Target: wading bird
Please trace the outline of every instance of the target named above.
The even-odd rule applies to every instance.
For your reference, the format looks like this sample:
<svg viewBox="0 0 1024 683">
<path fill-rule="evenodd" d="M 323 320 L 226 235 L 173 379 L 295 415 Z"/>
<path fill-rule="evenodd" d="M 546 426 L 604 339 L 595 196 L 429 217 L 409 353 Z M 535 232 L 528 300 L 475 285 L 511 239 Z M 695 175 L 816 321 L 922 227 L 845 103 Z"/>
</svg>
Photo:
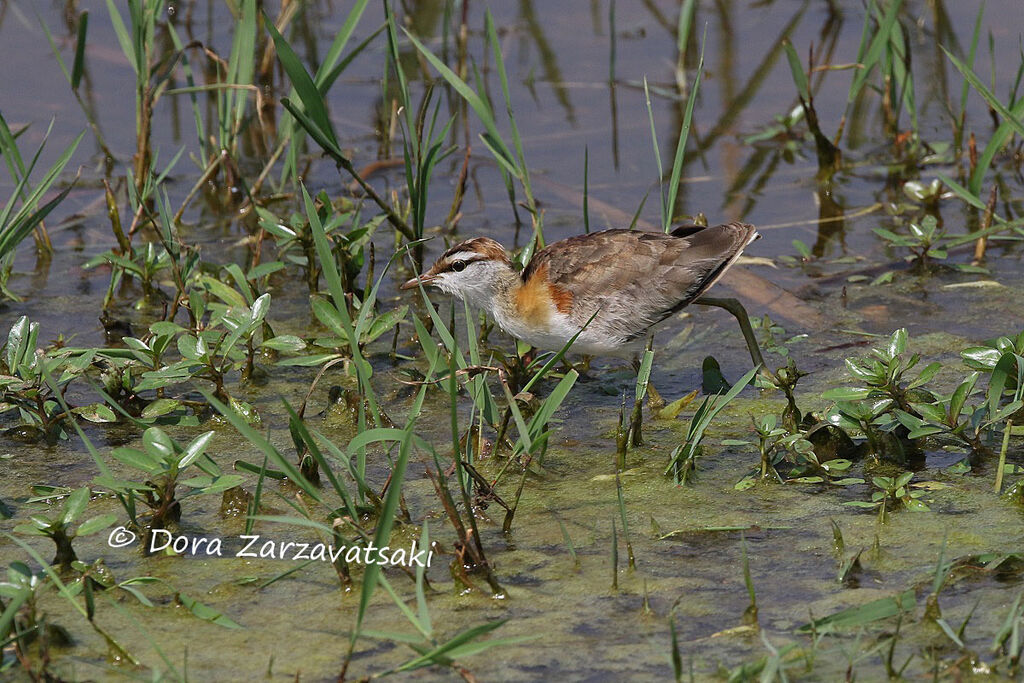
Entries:
<svg viewBox="0 0 1024 683">
<path fill-rule="evenodd" d="M 536 253 L 522 272 L 516 271 L 503 246 L 490 238 L 478 237 L 461 242 L 446 251 L 427 271 L 401 285 L 401 290 L 429 284 L 484 311 L 507 333 L 539 349 L 560 350 L 576 333 L 580 334 L 570 350 L 583 354 L 635 358 L 653 334 L 653 327 L 691 303 L 720 306 L 737 316 L 755 364 L 763 362 L 744 310 L 735 299 L 710 299 L 702 296 L 738 258 L 745 247 L 760 236 L 751 224 L 731 223 L 712 227 L 683 227 L 668 233 L 614 229 L 571 237 L 551 244 Z"/>
</svg>

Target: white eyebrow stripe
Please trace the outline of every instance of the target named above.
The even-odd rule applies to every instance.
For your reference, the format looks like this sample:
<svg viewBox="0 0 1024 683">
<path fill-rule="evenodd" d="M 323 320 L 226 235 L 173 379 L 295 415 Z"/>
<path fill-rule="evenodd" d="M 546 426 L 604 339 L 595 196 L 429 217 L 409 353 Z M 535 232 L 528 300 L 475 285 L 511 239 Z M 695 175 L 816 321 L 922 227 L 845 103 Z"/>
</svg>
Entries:
<svg viewBox="0 0 1024 683">
<path fill-rule="evenodd" d="M 476 252 L 462 251 L 447 256 L 446 260 L 454 262 L 455 261 L 466 261 L 483 260 L 487 258 L 483 255 Z"/>
</svg>

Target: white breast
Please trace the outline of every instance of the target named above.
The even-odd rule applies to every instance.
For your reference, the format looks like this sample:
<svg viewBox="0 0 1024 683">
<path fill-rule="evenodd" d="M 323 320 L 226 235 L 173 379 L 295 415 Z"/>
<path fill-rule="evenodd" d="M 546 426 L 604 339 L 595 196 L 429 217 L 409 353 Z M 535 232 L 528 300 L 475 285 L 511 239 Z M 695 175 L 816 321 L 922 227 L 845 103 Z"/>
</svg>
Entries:
<svg viewBox="0 0 1024 683">
<path fill-rule="evenodd" d="M 512 336 L 542 350 L 558 351 L 581 329 L 581 325 L 571 322 L 568 316 L 560 312 L 552 305 L 547 325 L 542 329 L 526 325 L 523 320 L 511 317 L 501 310 L 491 310 L 492 316 L 499 327 Z M 629 342 L 616 336 L 610 336 L 592 323 L 579 336 L 570 350 L 575 353 L 603 356 L 614 356 L 630 359 L 644 344 L 643 338 Z"/>
</svg>

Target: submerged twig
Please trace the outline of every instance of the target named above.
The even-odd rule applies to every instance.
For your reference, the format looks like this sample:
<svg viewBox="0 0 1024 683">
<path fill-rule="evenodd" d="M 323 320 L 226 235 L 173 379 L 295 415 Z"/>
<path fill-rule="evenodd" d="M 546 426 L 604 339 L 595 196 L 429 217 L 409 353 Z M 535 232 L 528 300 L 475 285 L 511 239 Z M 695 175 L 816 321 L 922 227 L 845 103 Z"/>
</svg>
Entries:
<svg viewBox="0 0 1024 683">
<path fill-rule="evenodd" d="M 980 230 L 981 234 L 975 243 L 974 257 L 971 265 L 978 266 L 984 261 L 988 240 L 987 231 L 990 227 L 994 216 L 998 190 L 998 185 L 993 185 L 983 216 L 982 224 Z"/>
</svg>

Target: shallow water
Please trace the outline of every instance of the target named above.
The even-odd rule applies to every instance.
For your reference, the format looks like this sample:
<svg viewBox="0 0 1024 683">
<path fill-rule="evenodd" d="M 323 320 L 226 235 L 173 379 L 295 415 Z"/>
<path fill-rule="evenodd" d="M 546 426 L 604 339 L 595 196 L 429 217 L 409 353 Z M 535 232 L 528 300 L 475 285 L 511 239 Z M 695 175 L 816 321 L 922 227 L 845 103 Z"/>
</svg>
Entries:
<svg viewBox="0 0 1024 683">
<path fill-rule="evenodd" d="M 621 479 L 628 531 L 622 529 L 615 479 L 615 428 L 622 394 L 632 392 L 632 375 L 615 362 L 597 360 L 560 409 L 542 471 L 529 477 L 511 534 L 501 534 L 502 510 L 494 504 L 479 516 L 483 544 L 507 595 L 499 600 L 456 591 L 446 568 L 451 556 L 435 555 L 429 606 L 440 640 L 491 619 L 508 619 L 491 637 L 534 637 L 459 661 L 481 680 L 668 678 L 672 673 L 669 619 L 674 619 L 683 665 L 701 679 L 760 657 L 771 647 L 810 642 L 793 631 L 811 618 L 915 588 L 918 605 L 896 648 L 895 662 L 916 653 L 910 672 L 931 672 L 920 653 L 953 647 L 920 618 L 938 558 L 1022 551 L 1022 510 L 991 495 L 993 462 L 962 476 L 944 471 L 964 454 L 934 452 L 916 467 L 914 482 L 940 481 L 948 487 L 925 494 L 931 513 L 895 512 L 887 524 L 843 502 L 870 499 L 870 488 L 766 483 L 738 492 L 733 485 L 759 464 L 755 447 L 721 446 L 722 439 L 756 439 L 749 416 L 782 411 L 782 395 L 747 391 L 712 424 L 694 484 L 678 488 L 662 474 L 672 448 L 684 439 L 691 408 L 676 420 L 651 420 Z M 861 210 L 903 196 L 885 167 L 887 145 L 875 102 L 847 122 L 854 135 L 828 201 L 818 190 L 813 142 L 743 142 L 795 106 L 795 91 L 780 40 L 787 36 L 803 57 L 812 41 L 831 50 L 831 63 L 850 63 L 856 53 L 864 14 L 859 3 L 780 2 L 698 4 L 695 35 L 706 34 L 705 63 L 676 214 L 755 223 L 764 234 L 747 255 L 772 260 L 740 267 L 797 295 L 821 318 L 815 321 L 772 301 L 757 306 L 759 281 L 728 276 L 716 291 L 744 299 L 752 316 L 768 314 L 792 334 L 810 334 L 789 347 L 805 376 L 796 393 L 802 410 L 824 410 L 823 390 L 846 381 L 841 358 L 866 354 L 865 336 L 908 327 L 912 350 L 949 366 L 935 382 L 946 391 L 963 372 L 956 351 L 995 335 L 1017 333 L 1024 318 L 1020 243 L 992 244 L 986 277 L 943 269 L 924 277 L 903 271 L 904 250 L 888 250 L 871 228 L 892 226 L 883 209 Z M 659 225 L 658 181 L 642 84 L 646 76 L 662 159 L 669 165 L 686 103 L 676 82 L 676 2 L 616 2 L 611 32 L 608 2 L 521 2 L 492 6 L 509 72 L 511 95 L 548 241 L 582 232 L 584 154 L 587 150 L 591 229 L 626 226 L 647 192 L 641 225 Z M 75 541 L 82 559 L 103 557 L 117 577 L 158 575 L 244 626 L 236 631 L 198 622 L 181 607 L 100 606 L 98 619 L 148 666 L 164 669 L 155 642 L 178 670 L 210 679 L 279 678 L 327 681 L 338 676 L 359 596 L 341 591 L 332 568 L 319 563 L 260 589 L 259 584 L 296 565 L 287 561 L 154 557 L 107 547 L 104 534 Z M 51 228 L 57 250 L 48 265 L 23 246 L 9 287 L 24 299 L 0 308 L 0 330 L 26 314 L 41 323 L 43 340 L 72 336 L 76 347 L 105 343 L 98 317 L 109 274 L 81 265 L 114 244 L 102 202 L 103 156 L 87 134 L 73 161 L 82 175 Z M 60 3 L 0 3 L 1 112 L 13 129 L 30 122 L 23 145 L 38 145 L 52 115 L 57 120 L 41 163 L 48 164 L 86 124 L 35 19 L 37 10 L 70 61 L 74 45 Z M 959 102 L 961 80 L 935 42 L 969 44 L 977 7 L 938 1 L 905 3 L 902 18 L 914 57 L 922 139 L 941 143 L 953 137 L 944 102 Z M 712 352 L 733 381 L 750 365 L 733 320 L 724 311 L 689 309 L 659 335 L 653 382 L 671 400 L 701 386 L 701 359 Z M 70 3 L 91 15 L 84 94 L 117 158 L 113 174 L 120 177 L 134 150 L 132 72 L 117 45 L 103 2 Z M 359 168 L 385 155 L 378 124 L 385 43 L 378 39 L 329 93 L 332 120 Z M 33 446 L 0 441 L 0 497 L 23 519 L 30 484 L 84 485 L 97 473 L 77 442 Z M 984 653 L 1022 586 L 1021 572 L 958 571 L 939 599 L 946 619 L 955 629 L 978 603 L 963 642 Z M 529 226 L 517 229 L 497 166 L 483 148 L 471 118 L 473 155 L 459 236 L 490 235 L 512 248 L 528 241 Z M 45 608 L 76 637 L 56 668 L 75 681 L 140 673 L 108 664 L 106 646 L 59 597 L 49 596 Z M 995 92 L 1004 97 L 1014 79 L 1020 26 L 1018 0 L 986 2 L 976 70 L 988 77 L 987 35 L 996 46 Z M 807 677 L 829 681 L 845 675 L 852 658 L 862 680 L 884 677 L 884 651 L 872 651 L 879 629 L 823 640 Z M 186 216 L 186 236 L 214 261 L 246 260 L 245 231 L 206 196 Z M 293 452 L 280 397 L 299 403 L 315 372 L 273 368 L 268 384 L 239 392 L 258 406 L 271 439 L 285 453 Z M 411 515 L 448 549 L 454 537 L 424 470 L 431 456 L 418 452 L 410 465 L 404 495 Z M 306 61 L 319 61 L 342 22 L 349 3 L 310 2 L 297 19 L 292 39 Z M 227 54 L 233 23 L 223 3 L 172 3 L 177 29 Z M 196 143 L 186 96 L 166 96 L 153 121 L 161 160 Z M 242 521 L 222 518 L 218 495 L 186 499 L 181 533 L 229 538 L 242 533 Z M 303 280 L 277 281 L 271 315 L 279 332 L 303 332 L 312 326 Z M 382 341 L 373 347 L 374 383 L 396 423 L 405 419 L 412 398 Z M 401 643 L 360 639 L 349 676 L 380 673 L 415 656 Z M 815 99 L 823 129 L 831 135 L 845 106 L 850 72 L 827 72 Z M 444 454 L 451 442 L 446 395 L 432 391 L 416 429 Z M 438 169 L 427 222 L 444 220 L 465 152 L 461 148 Z M 483 42 L 483 4 L 469 3 L 470 51 L 496 102 L 501 89 Z M 442 4 L 418 2 L 409 22 L 435 53 L 441 51 Z M 413 634 L 412 628 L 383 591 L 377 591 L 365 628 Z M 1008 217 L 1021 213 L 1020 160 L 1000 159 L 1001 209 Z M 831 519 L 842 529 L 847 556 L 863 548 L 856 586 L 838 583 Z M 219 428 L 211 449 L 220 464 L 260 458 L 229 428 Z M 742 576 L 745 553 L 756 594 L 763 637 L 735 631 L 750 600 Z M 199 176 L 187 152 L 166 184 L 176 206 Z M 951 198 L 938 211 L 951 233 L 967 232 L 977 219 Z M 306 183 L 338 194 L 340 181 L 331 163 L 313 158 Z M 993 128 L 983 101 L 972 93 L 966 117 L 984 142 Z M 86 432 L 102 451 L 137 436 L 135 432 L 90 426 Z M 312 417 L 309 423 L 343 446 L 355 433 L 348 425 Z M 371 2 L 353 40 L 368 36 L 384 20 L 381 6 Z M 133 311 L 131 291 L 119 300 L 119 312 L 143 329 L 156 311 Z M 291 491 L 270 482 L 264 504 L 285 515 Z M 306 538 L 301 528 L 259 523 L 267 539 Z M 424 89 L 414 51 L 402 53 L 416 100 Z M 818 259 L 788 267 L 778 257 L 798 255 L 792 240 L 809 244 Z M 401 167 L 372 176 L 379 191 L 402 187 Z M 327 386 L 348 381 L 332 372 L 314 396 L 309 415 L 325 409 Z M 393 289 L 408 274 L 398 268 L 384 296 L 384 307 L 411 302 Z M 415 606 L 410 581 L 391 571 L 388 580 Z M 395 242 L 384 228 L 376 236 L 377 254 L 389 254 Z M 688 45 L 686 78 L 692 82 L 700 40 Z M 422 679 L 452 678 L 453 672 L 431 667 L 415 674 Z M 1 538 L 4 565 L 25 555 Z M 925 181 L 953 167 L 928 164 L 919 174 Z M 970 247 L 951 253 L 947 263 L 970 263 Z M 892 284 L 870 285 L 884 270 L 897 270 Z M 980 279 L 995 279 L 1002 287 L 956 287 Z M 857 475 L 892 474 L 861 461 Z M 626 539 L 636 556 L 636 569 L 626 568 Z M 399 528 L 395 535 L 410 543 L 419 530 Z M 452 140 L 461 146 L 465 134 L 457 117 Z M 845 213 L 853 217 L 819 225 L 818 218 Z M 441 252 L 442 238 L 427 244 L 428 258 Z M 257 170 L 262 156 L 252 148 L 245 159 Z M 492 477 L 502 464 L 487 461 L 480 471 Z M 612 567 L 613 520 L 619 565 Z M 101 500 L 95 512 L 120 512 Z M 168 591 L 146 591 L 170 604 Z M 386 475 L 383 458 L 371 478 Z M 4 175 L 0 195 L 14 187 Z M 31 539 L 45 557 L 52 549 Z M 1009 460 L 1024 456 L 1015 443 Z"/>
</svg>

